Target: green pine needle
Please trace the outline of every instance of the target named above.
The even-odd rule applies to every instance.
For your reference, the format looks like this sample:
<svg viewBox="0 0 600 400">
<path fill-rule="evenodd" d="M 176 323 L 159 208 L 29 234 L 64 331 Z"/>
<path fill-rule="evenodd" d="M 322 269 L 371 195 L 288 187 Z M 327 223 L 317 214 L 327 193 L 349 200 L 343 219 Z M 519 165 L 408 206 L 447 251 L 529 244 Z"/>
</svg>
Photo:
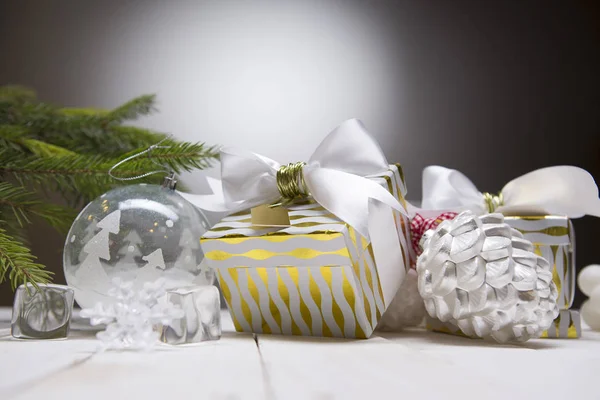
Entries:
<svg viewBox="0 0 600 400">
<path fill-rule="evenodd" d="M 11 210 L 19 226 L 24 227 L 31 222 L 31 216 L 37 216 L 42 218 L 59 231 L 65 233 L 68 231 L 72 220 L 76 217 L 76 212 L 71 209 L 57 205 L 43 202 L 37 198 L 36 193 L 27 190 L 23 187 L 15 186 L 7 182 L 0 182 L 0 218 L 4 219 L 5 210 Z"/>
<path fill-rule="evenodd" d="M 0 228 L 0 283 L 7 279 L 7 274 L 11 284 L 13 291 L 21 284 L 27 285 L 29 282 L 37 289 L 39 284 L 44 284 L 50 282 L 53 273 L 45 269 L 43 265 L 35 262 L 36 258 L 23 243 L 9 236 L 4 229 Z"/>
</svg>

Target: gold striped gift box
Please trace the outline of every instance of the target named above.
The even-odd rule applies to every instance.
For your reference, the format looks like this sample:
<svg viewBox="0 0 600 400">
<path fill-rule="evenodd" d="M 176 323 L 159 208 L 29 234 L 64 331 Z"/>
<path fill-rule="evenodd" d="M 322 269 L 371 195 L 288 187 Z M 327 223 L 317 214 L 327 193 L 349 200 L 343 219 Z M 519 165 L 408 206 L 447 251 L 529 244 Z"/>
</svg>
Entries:
<svg viewBox="0 0 600 400">
<path fill-rule="evenodd" d="M 290 222 L 289 227 L 253 227 L 249 210 L 225 218 L 202 237 L 201 241 L 206 260 L 215 271 L 234 324 L 237 331 L 274 334 L 358 338 L 369 338 L 391 299 L 387 289 L 391 284 L 397 288 L 401 282 L 382 282 L 382 272 L 375 262 L 373 246 L 353 229 L 318 204 L 308 202 L 288 207 Z M 392 267 L 404 271 L 410 266 L 412 254 L 410 243 L 410 224 L 408 218 L 396 211 L 389 211 L 389 218 L 393 220 L 398 239 L 397 244 L 402 260 Z M 373 179 L 387 189 L 405 206 L 404 197 L 406 190 L 400 165 L 391 165 L 387 173 Z"/>
<path fill-rule="evenodd" d="M 522 233 L 526 239 L 534 244 L 535 252 L 549 261 L 552 268 L 553 280 L 557 287 L 559 294 L 557 302 L 561 311 L 551 328 L 543 333 L 542 338 L 579 338 L 581 334 L 581 325 L 578 311 L 570 309 L 574 300 L 576 275 L 575 266 L 575 236 L 573 226 L 569 218 L 564 216 L 547 215 L 543 216 L 507 216 L 504 221 Z"/>
<path fill-rule="evenodd" d="M 536 253 L 548 260 L 553 269 L 553 280 L 557 287 L 559 294 L 557 301 L 559 309 L 569 309 L 573 303 L 575 291 L 575 263 L 574 256 L 575 238 L 572 223 L 567 217 L 561 216 L 548 215 L 546 216 L 505 216 L 505 222 L 522 233 L 526 239 L 533 243 Z"/>
</svg>

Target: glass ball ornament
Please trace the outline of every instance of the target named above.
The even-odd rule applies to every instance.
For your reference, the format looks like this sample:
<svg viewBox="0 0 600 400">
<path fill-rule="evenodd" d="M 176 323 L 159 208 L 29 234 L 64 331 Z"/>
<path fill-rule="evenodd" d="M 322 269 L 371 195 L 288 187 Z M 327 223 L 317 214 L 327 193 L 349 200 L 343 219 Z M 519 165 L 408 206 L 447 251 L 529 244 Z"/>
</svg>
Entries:
<svg viewBox="0 0 600 400">
<path fill-rule="evenodd" d="M 108 303 L 114 301 L 107 295 L 113 279 L 117 278 L 134 282 L 134 287 L 142 288 L 144 283 L 164 278 L 166 289 L 192 285 L 214 284 L 214 272 L 203 263 L 203 253 L 200 246 L 200 237 L 209 229 L 209 222 L 200 211 L 172 189 L 158 185 L 139 184 L 112 189 L 87 205 L 75 220 L 67 236 L 64 251 L 64 270 L 67 283 L 74 289 L 76 302 L 83 308 L 92 308 L 97 302 Z"/>
</svg>

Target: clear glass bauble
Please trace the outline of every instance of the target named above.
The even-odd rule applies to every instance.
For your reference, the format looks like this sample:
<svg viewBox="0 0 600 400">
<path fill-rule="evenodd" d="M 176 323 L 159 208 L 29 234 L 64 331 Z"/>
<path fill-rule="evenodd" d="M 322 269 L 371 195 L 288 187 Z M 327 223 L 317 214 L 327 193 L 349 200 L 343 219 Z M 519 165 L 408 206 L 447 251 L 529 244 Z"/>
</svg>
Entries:
<svg viewBox="0 0 600 400">
<path fill-rule="evenodd" d="M 67 237 L 64 250 L 64 270 L 67 282 L 74 290 L 77 303 L 84 308 L 91 308 L 98 302 L 106 303 L 111 301 L 107 294 L 115 277 L 130 281 L 141 288 L 144 284 L 164 277 L 167 289 L 184 286 L 214 283 L 214 272 L 203 264 L 203 255 L 200 245 L 200 237 L 209 229 L 209 223 L 201 212 L 173 190 L 156 185 L 136 184 L 111 190 L 88 204 L 75 220 Z"/>
</svg>

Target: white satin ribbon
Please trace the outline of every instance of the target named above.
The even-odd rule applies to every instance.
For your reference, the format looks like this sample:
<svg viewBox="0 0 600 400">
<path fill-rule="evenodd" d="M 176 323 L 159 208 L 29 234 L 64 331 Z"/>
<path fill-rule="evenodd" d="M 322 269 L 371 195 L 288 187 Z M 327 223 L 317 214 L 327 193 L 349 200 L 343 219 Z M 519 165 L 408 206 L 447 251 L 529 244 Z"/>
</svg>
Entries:
<svg viewBox="0 0 600 400">
<path fill-rule="evenodd" d="M 580 168 L 572 166 L 554 166 L 533 171 L 511 181 L 502 189 L 503 204 L 495 210 L 505 214 L 549 214 L 564 215 L 574 219 L 587 215 L 600 217 L 600 202 L 598 188 L 592 176 L 586 171 Z M 459 171 L 439 166 L 429 166 L 423 170 L 423 195 L 422 208 L 426 210 L 446 210 L 459 211 L 470 210 L 479 214 L 487 213 L 488 209 L 483 195 L 467 177 Z"/>
<path fill-rule="evenodd" d="M 366 178 L 383 174 L 389 169 L 389 165 L 379 145 L 358 119 L 352 119 L 344 122 L 330 133 L 317 148 L 303 169 L 304 180 L 311 195 L 315 201 L 352 227 L 365 238 L 369 238 L 369 200 L 374 199 L 404 214 L 405 210 L 395 197 L 377 183 Z M 281 196 L 278 190 L 276 180 L 277 172 L 281 165 L 275 161 L 252 152 L 231 148 L 221 149 L 221 185 L 215 184 L 215 180 L 209 181 L 214 195 L 193 195 L 181 193 L 187 200 L 204 210 L 222 212 L 233 212 L 277 201 Z"/>
</svg>

